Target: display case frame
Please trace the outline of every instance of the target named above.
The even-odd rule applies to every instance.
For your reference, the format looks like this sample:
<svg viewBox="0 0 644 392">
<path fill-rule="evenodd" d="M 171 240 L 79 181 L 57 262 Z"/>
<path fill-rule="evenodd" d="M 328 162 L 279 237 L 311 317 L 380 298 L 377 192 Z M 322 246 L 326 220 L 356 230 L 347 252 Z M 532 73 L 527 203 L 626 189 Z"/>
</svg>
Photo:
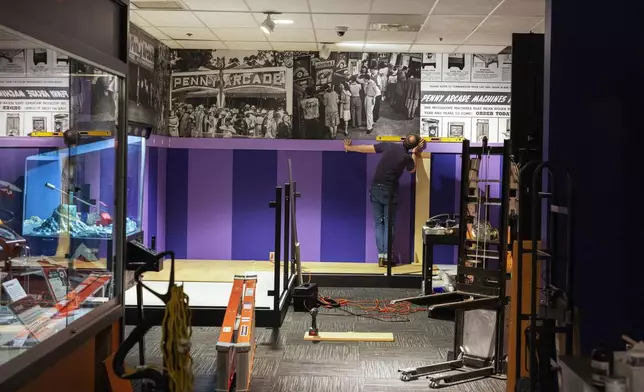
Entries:
<svg viewBox="0 0 644 392">
<path fill-rule="evenodd" d="M 3 2 L 0 6 L 0 27 L 11 34 L 49 49 L 68 55 L 74 59 L 116 76 L 119 94 L 115 105 L 118 109 L 117 126 L 114 132 L 115 144 L 115 175 L 114 180 L 115 194 L 114 225 L 114 267 L 112 273 L 114 296 L 84 316 L 73 322 L 66 328 L 41 342 L 37 345 L 0 366 L 0 390 L 21 390 L 26 386 L 46 385 L 45 379 L 59 379 L 60 374 L 49 374 L 53 372 L 59 372 L 61 368 L 48 370 L 72 354 L 82 351 L 89 341 L 99 346 L 99 335 L 105 331 L 116 331 L 118 340 L 122 338 L 123 301 L 125 249 L 125 233 L 127 165 L 127 62 L 129 0 L 91 0 L 97 7 L 111 10 L 105 14 L 92 7 L 76 7 L 79 1 L 57 2 L 38 0 L 17 2 Z M 95 33 L 87 35 L 79 31 L 78 19 L 91 20 L 98 16 L 113 27 L 109 29 L 96 28 L 90 21 L 86 23 Z M 74 384 L 81 389 L 84 381 L 89 386 L 88 376 L 84 375 Z M 69 377 L 64 376 L 57 387 L 69 389 L 73 385 L 64 385 Z M 93 360 L 101 363 L 98 352 L 92 352 Z M 54 20 L 58 27 L 66 26 L 60 29 L 51 27 Z"/>
</svg>

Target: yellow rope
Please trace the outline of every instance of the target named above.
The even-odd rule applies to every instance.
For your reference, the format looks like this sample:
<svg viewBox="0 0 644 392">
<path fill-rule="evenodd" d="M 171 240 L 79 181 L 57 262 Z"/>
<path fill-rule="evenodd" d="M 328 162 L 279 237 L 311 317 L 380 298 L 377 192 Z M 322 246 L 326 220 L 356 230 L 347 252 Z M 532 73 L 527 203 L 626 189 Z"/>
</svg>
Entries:
<svg viewBox="0 0 644 392">
<path fill-rule="evenodd" d="M 184 292 L 182 286 L 174 286 L 171 290 L 171 295 L 170 300 L 167 304 L 162 326 L 162 340 L 165 368 L 168 373 L 170 385 L 168 389 L 172 392 L 193 392 L 193 388 L 194 380 L 192 372 L 192 359 L 190 353 L 190 341 L 192 333 L 191 320 L 191 311 L 189 305 L 189 298 Z"/>
</svg>

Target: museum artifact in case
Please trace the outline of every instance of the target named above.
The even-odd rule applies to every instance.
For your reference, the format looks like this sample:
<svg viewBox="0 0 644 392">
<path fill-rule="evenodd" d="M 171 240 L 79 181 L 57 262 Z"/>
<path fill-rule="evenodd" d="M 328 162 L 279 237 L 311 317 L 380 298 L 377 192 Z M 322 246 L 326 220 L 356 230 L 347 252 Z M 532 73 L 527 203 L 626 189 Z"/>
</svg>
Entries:
<svg viewBox="0 0 644 392">
<path fill-rule="evenodd" d="M 23 235 L 30 236 L 83 238 L 88 239 L 107 239 L 112 237 L 112 226 L 114 183 L 113 173 L 114 151 L 114 139 L 109 139 L 69 148 L 65 148 L 28 157 L 26 161 L 25 178 Z M 137 203 L 128 203 L 127 224 L 127 235 L 133 234 L 141 230 L 141 224 L 143 184 L 143 167 L 145 160 L 145 139 L 136 137 L 128 137 L 128 196 Z"/>
</svg>

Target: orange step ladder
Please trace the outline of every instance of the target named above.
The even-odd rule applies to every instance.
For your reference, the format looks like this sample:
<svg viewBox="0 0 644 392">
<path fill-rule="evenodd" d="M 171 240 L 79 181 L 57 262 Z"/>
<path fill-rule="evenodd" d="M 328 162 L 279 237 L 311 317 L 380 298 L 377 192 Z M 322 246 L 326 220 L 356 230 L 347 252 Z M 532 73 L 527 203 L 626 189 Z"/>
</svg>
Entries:
<svg viewBox="0 0 644 392">
<path fill-rule="evenodd" d="M 234 281 L 219 338 L 216 346 L 217 350 L 217 392 L 230 392 L 234 386 L 236 392 L 244 392 L 249 391 L 256 345 L 255 340 L 255 300 L 257 280 L 257 275 L 235 275 Z"/>
</svg>

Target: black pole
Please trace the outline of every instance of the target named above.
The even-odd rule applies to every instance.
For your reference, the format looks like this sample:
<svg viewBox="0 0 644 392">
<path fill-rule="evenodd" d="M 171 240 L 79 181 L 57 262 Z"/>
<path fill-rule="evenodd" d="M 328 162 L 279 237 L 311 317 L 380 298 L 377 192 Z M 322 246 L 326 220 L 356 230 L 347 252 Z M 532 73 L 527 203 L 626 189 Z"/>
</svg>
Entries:
<svg viewBox="0 0 644 392">
<path fill-rule="evenodd" d="M 520 380 L 523 367 L 521 360 L 523 353 L 523 342 L 524 338 L 523 327 L 525 319 L 525 315 L 522 304 L 523 298 L 523 267 L 524 243 L 531 237 L 530 232 L 531 230 L 524 221 L 529 221 L 522 206 L 531 196 L 529 190 L 532 185 L 532 176 L 528 176 L 532 167 L 536 167 L 541 161 L 529 161 L 522 166 L 519 173 L 519 182 L 518 187 L 519 203 L 517 229 L 518 255 L 513 255 L 515 264 L 517 262 L 517 277 L 513 276 L 517 289 L 516 297 L 513 299 L 516 310 L 517 318 L 515 325 L 516 343 L 514 357 L 515 355 L 515 374 L 516 380 Z M 529 358 L 525 358 L 526 362 Z"/>
<path fill-rule="evenodd" d="M 144 317 L 143 302 L 143 288 L 141 284 L 137 282 L 136 285 L 137 307 L 137 325 L 142 325 Z M 139 350 L 139 366 L 145 366 L 145 338 L 143 335 L 138 342 Z"/>
<path fill-rule="evenodd" d="M 459 235 L 459 241 L 457 261 L 457 266 L 465 266 L 466 259 L 467 243 L 467 226 L 469 222 L 469 211 L 468 207 L 469 203 L 470 165 L 470 147 L 469 140 L 465 139 L 463 142 L 461 158 L 462 158 L 461 171 L 461 192 L 460 196 L 461 200 L 460 210 Z M 461 284 L 465 283 L 465 278 L 462 274 L 457 274 L 456 283 Z M 455 350 L 459 349 L 455 346 Z"/>
<path fill-rule="evenodd" d="M 283 288 L 288 287 L 289 277 L 289 265 L 291 261 L 292 248 L 291 247 L 291 226 L 290 222 L 293 211 L 291 211 L 291 187 L 290 183 L 285 183 L 284 190 L 284 221 L 283 236 L 284 258 Z"/>
<path fill-rule="evenodd" d="M 389 192 L 388 204 L 387 225 L 387 277 L 391 277 L 392 273 L 393 253 L 393 223 L 392 221 L 394 216 L 395 202 L 394 204 L 395 194 L 395 189 L 392 185 Z"/>
<path fill-rule="evenodd" d="M 268 294 L 273 296 L 274 300 L 273 304 L 274 304 L 273 312 L 279 312 L 279 306 L 281 290 L 280 289 L 280 275 L 281 249 L 282 215 L 282 188 L 278 186 L 275 190 L 275 200 L 270 202 L 269 206 L 275 210 L 274 235 L 274 255 L 275 259 L 274 266 L 275 264 L 274 273 L 274 290 Z"/>
<path fill-rule="evenodd" d="M 114 293 L 122 307 L 119 336 L 121 343 L 125 337 L 125 305 L 126 257 L 126 230 L 127 196 L 128 143 L 127 118 L 128 84 L 126 78 L 120 78 L 118 100 L 118 122 L 115 128 L 116 165 L 115 172 L 115 219 L 113 227 L 113 236 L 114 244 L 108 244 L 110 249 L 114 248 L 114 255 L 107 260 L 108 270 L 112 271 Z"/>
<path fill-rule="evenodd" d="M 542 175 L 542 171 L 549 166 L 547 162 L 543 162 L 536 167 L 532 181 L 532 195 L 531 200 L 532 204 L 531 225 L 531 277 L 530 300 L 530 322 L 529 345 L 529 366 L 531 391 L 537 390 L 538 382 L 538 377 L 533 377 L 534 372 L 537 370 L 536 341 L 538 315 L 537 308 L 536 296 L 538 269 L 538 251 L 537 246 L 540 235 L 540 224 L 539 215 L 541 204 L 539 200 L 539 194 L 538 189 L 541 189 Z"/>
<path fill-rule="evenodd" d="M 297 230 L 297 201 L 301 194 L 297 190 L 297 182 L 293 181 L 291 185 L 292 187 L 291 202 L 292 200 L 291 209 L 291 238 L 290 259 L 292 264 L 291 267 L 292 273 L 296 275 L 296 281 L 300 284 L 304 283 L 302 275 L 301 266 L 301 259 L 296 260 L 295 250 L 296 248 L 296 242 L 300 242 L 299 241 Z M 301 257 L 298 252 L 298 258 Z"/>
<path fill-rule="evenodd" d="M 152 250 L 156 250 L 156 236 L 152 236 L 151 239 L 151 248 Z"/>
<path fill-rule="evenodd" d="M 499 307 L 497 311 L 496 330 L 496 342 L 495 354 L 497 359 L 495 362 L 495 372 L 501 375 L 504 371 L 504 363 L 499 359 L 504 357 L 504 351 L 505 347 L 504 343 L 505 331 L 506 288 L 507 266 L 508 235 L 509 223 L 509 200 L 510 190 L 511 168 L 510 156 L 511 152 L 511 142 L 507 139 L 504 143 L 502 160 L 502 179 L 500 193 L 501 191 L 500 223 L 499 242 Z"/>
<path fill-rule="evenodd" d="M 575 319 L 574 298 L 572 273 L 574 273 L 573 268 L 573 258 L 572 243 L 573 239 L 572 235 L 574 222 L 574 218 L 572 205 L 573 195 L 573 184 L 570 176 L 567 172 L 565 173 L 567 182 L 566 187 L 567 207 L 568 217 L 566 222 L 565 261 L 565 289 L 567 296 L 566 305 L 570 316 L 568 329 L 565 340 L 566 351 L 565 355 L 574 355 L 573 349 L 574 343 Z"/>
</svg>

